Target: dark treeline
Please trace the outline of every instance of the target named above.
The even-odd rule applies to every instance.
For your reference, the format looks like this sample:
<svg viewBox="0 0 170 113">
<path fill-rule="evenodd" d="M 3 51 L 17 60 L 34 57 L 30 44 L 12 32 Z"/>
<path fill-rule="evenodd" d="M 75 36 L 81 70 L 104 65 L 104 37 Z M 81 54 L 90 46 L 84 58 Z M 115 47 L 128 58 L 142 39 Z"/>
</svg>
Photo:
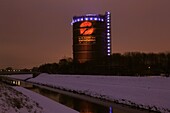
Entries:
<svg viewBox="0 0 170 113">
<path fill-rule="evenodd" d="M 12 67 L 8 67 L 4 69 L 0 69 L 0 75 L 4 75 L 17 74 L 27 74 L 31 73 L 31 70 L 29 69 L 24 68 L 26 69 L 13 69 Z"/>
<path fill-rule="evenodd" d="M 161 53 L 155 54 L 157 53 L 146 53 L 134 52 L 124 53 L 126 54 L 115 53 L 113 54 L 109 57 L 101 59 L 97 61 L 91 61 L 83 63 L 80 64 L 80 63 L 74 61 L 70 58 L 65 58 L 60 60 L 59 63 L 45 64 L 42 65 L 38 67 L 34 67 L 33 70 L 33 71 L 45 73 L 51 73 L 70 74 L 96 74 L 115 75 L 127 75 L 138 76 L 157 75 L 163 75 L 168 76 L 170 73 L 170 53 Z"/>
</svg>

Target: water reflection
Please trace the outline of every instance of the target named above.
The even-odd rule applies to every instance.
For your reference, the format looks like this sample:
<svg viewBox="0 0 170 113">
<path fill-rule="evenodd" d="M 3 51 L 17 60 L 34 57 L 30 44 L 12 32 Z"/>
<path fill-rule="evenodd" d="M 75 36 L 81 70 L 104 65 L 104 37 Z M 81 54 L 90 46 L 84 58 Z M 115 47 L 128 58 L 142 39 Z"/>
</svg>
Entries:
<svg viewBox="0 0 170 113">
<path fill-rule="evenodd" d="M 78 97 L 79 96 L 78 94 L 76 96 L 70 96 L 68 95 L 68 92 L 65 93 L 63 94 L 62 93 L 58 93 L 58 91 L 55 90 L 55 91 L 53 91 L 51 89 L 49 89 L 49 86 L 47 90 L 47 87 L 46 88 L 42 88 L 42 86 L 40 86 L 40 87 L 36 86 L 31 83 L 29 83 L 24 81 L 15 80 L 15 79 L 1 78 L 1 81 L 2 81 L 8 84 L 10 84 L 10 85 L 18 85 L 18 86 L 24 87 L 52 99 L 52 100 L 56 101 L 71 108 L 74 109 L 80 112 L 80 113 L 154 113 L 155 112 L 147 111 L 147 110 L 135 109 L 135 108 L 127 107 L 128 106 L 118 105 L 114 103 L 110 103 L 110 102 L 104 102 L 100 100 L 100 101 L 99 100 L 96 102 L 96 101 L 94 101 L 94 98 L 93 99 L 89 97 L 89 98 L 86 97 L 86 98 L 83 97 L 83 98 Z M 91 100 L 88 99 L 90 98 Z M 59 92 L 61 92 L 60 90 Z M 73 94 L 72 92 L 71 94 Z"/>
<path fill-rule="evenodd" d="M 132 108 L 126 106 L 116 105 L 113 103 L 111 104 L 107 102 L 101 103 L 104 101 L 96 103 L 95 103 L 92 101 L 86 101 L 86 99 L 80 99 L 76 97 L 70 96 L 65 94 L 61 94 L 55 91 L 53 91 L 36 86 L 32 85 L 31 89 L 29 88 L 31 90 L 36 92 L 60 103 L 71 108 L 80 112 L 81 113 L 155 113 L 150 111 L 138 109 Z"/>
<path fill-rule="evenodd" d="M 110 105 L 109 113 L 113 113 L 112 107 Z"/>
<path fill-rule="evenodd" d="M 83 100 L 85 101 L 83 101 L 79 99 L 65 95 L 61 94 L 45 89 L 40 88 L 36 86 L 32 86 L 34 87 L 30 89 L 32 90 L 43 95 L 48 97 L 62 104 L 67 106 L 80 112 L 81 113 L 113 113 L 111 106 L 110 108 L 108 107 L 96 104 Z"/>
</svg>

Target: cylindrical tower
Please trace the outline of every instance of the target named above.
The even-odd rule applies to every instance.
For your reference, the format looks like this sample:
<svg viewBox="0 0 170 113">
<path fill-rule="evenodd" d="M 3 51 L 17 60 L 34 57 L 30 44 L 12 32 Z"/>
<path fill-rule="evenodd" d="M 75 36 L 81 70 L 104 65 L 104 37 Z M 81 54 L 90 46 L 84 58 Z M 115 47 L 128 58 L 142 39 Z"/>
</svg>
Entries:
<svg viewBox="0 0 170 113">
<path fill-rule="evenodd" d="M 104 57 L 112 55 L 111 54 L 111 17 L 110 12 L 106 12 L 106 14 L 105 15 L 95 14 L 87 14 L 83 16 L 74 16 L 73 19 L 72 23 L 73 27 L 73 59 L 81 63 L 88 61 L 94 60 L 98 60 Z"/>
</svg>

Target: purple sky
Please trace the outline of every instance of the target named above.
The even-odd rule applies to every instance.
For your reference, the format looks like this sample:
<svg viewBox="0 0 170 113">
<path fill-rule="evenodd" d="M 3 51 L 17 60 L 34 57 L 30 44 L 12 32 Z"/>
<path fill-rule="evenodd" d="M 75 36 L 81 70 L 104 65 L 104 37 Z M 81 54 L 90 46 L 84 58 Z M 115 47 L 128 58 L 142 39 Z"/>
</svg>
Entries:
<svg viewBox="0 0 170 113">
<path fill-rule="evenodd" d="M 110 11 L 112 15 L 112 53 L 119 53 L 139 51 L 140 52 L 170 52 L 170 0 L 99 0 L 41 0 L 0 0 L 0 68 L 4 68 L 10 66 L 17 68 L 30 68 L 34 66 L 39 66 L 40 64 L 56 62 L 60 59 L 66 57 L 72 57 L 72 30 L 71 21 L 73 16 L 78 15 L 83 15 L 89 13 L 96 13 L 103 14 L 107 11 Z"/>
</svg>

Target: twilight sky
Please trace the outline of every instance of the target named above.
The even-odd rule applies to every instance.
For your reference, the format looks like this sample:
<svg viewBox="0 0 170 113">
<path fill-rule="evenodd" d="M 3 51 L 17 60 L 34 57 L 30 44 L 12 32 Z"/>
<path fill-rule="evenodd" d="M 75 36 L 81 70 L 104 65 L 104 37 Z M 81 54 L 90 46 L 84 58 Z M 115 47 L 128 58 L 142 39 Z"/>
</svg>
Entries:
<svg viewBox="0 0 170 113">
<path fill-rule="evenodd" d="M 107 11 L 110 11 L 112 15 L 112 53 L 119 53 L 139 51 L 140 52 L 170 52 L 170 0 L 0 0 L 0 68 L 5 68 L 9 66 L 16 68 L 31 68 L 34 66 L 39 66 L 40 64 L 56 62 L 60 59 L 66 57 L 72 57 L 72 27 L 71 25 L 72 17 L 76 15 L 83 15 L 89 13 L 96 13 L 103 14 Z"/>
</svg>

